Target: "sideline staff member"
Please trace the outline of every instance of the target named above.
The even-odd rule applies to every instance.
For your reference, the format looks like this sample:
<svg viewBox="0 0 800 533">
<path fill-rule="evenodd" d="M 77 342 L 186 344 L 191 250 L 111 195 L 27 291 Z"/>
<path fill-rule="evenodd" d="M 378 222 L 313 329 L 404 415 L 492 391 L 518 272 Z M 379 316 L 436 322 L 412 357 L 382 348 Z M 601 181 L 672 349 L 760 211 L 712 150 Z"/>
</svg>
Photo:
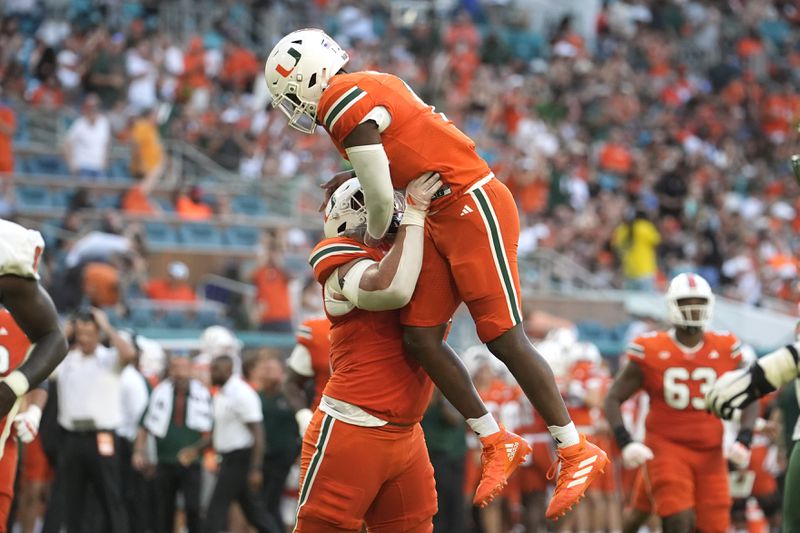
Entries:
<svg viewBox="0 0 800 533">
<path fill-rule="evenodd" d="M 260 399 L 255 391 L 239 377 L 233 375 L 233 360 L 229 355 L 215 357 L 211 364 L 211 382 L 220 389 L 213 399 L 214 428 L 213 429 L 213 449 L 222 456 L 222 460 L 213 494 L 206 514 L 205 533 L 217 533 L 227 530 L 227 520 L 231 501 L 238 501 L 248 522 L 261 533 L 276 533 L 280 531 L 257 494 L 262 484 L 262 461 L 264 454 L 264 439 L 263 418 Z"/>
<path fill-rule="evenodd" d="M 122 422 L 122 405 L 120 387 L 120 375 L 125 366 L 134 361 L 135 351 L 132 345 L 124 340 L 111 325 L 105 313 L 93 307 L 90 311 L 79 313 L 74 320 L 75 346 L 68 353 L 59 369 L 58 380 L 58 422 L 65 432 L 56 475 L 62 477 L 62 487 L 68 487 L 65 496 L 67 529 L 68 533 L 79 533 L 83 526 L 85 499 L 90 483 L 99 500 L 109 533 L 128 533 L 127 517 L 120 486 L 120 463 L 114 434 Z M 102 332 L 108 337 L 111 347 L 105 347 L 100 342 Z"/>
</svg>

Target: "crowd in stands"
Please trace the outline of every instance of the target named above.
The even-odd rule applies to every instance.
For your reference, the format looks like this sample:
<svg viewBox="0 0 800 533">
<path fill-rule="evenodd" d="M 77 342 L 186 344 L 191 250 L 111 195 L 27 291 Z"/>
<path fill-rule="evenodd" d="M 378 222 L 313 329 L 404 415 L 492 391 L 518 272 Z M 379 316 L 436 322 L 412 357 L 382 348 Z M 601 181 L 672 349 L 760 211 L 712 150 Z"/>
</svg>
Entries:
<svg viewBox="0 0 800 533">
<path fill-rule="evenodd" d="M 374 69 L 397 73 L 476 141 L 477 148 L 516 196 L 522 219 L 521 256 L 546 248 L 572 259 L 598 281 L 634 290 L 657 291 L 670 276 L 688 270 L 700 272 L 720 293 L 756 306 L 780 299 L 796 311 L 800 302 L 800 196 L 789 166 L 800 112 L 800 10 L 792 0 L 617 0 L 600 2 L 590 33 L 566 12 L 541 25 L 525 0 L 432 1 L 429 10 L 397 16 L 390 1 L 314 0 L 231 0 L 214 7 L 217 18 L 208 30 L 184 35 L 171 32 L 158 15 L 174 2 L 97 2 L 70 0 L 68 10 L 47 11 L 48 0 L 8 0 L 0 6 L 0 217 L 21 216 L 14 174 L 21 168 L 23 142 L 16 135 L 28 114 L 48 113 L 72 119 L 53 152 L 76 184 L 54 237 L 49 237 L 42 276 L 63 315 L 89 305 L 105 308 L 111 321 L 132 315 L 131 301 L 151 302 L 140 326 L 171 325 L 170 305 L 191 305 L 200 298 L 198 264 L 176 252 L 162 262 L 154 259 L 147 221 L 168 212 L 185 224 L 228 220 L 239 209 L 230 196 L 190 180 L 172 181 L 167 145 L 174 140 L 191 143 L 241 182 L 265 190 L 297 182 L 303 185 L 291 211 L 314 214 L 320 199 L 318 187 L 344 164 L 323 133 L 305 137 L 287 128 L 284 116 L 270 108 L 261 74 L 264 53 L 288 28 L 323 26 L 351 51 L 349 70 Z M 252 257 L 226 260 L 216 272 L 252 288 L 252 302 L 234 301 L 225 320 L 230 327 L 287 333 L 303 318 L 321 313 L 319 287 L 305 279 L 302 259 L 316 235 L 293 229 L 256 230 Z M 481 521 L 486 528 L 521 529 L 537 516 L 525 490 L 513 486 L 508 498 L 484 515 L 466 516 L 457 505 L 451 531 L 463 531 Z M 283 370 L 279 357 L 245 354 L 245 375 L 261 395 L 265 424 L 278 419 L 266 414 L 269 408 L 286 411 L 276 392 Z M 449 436 L 442 449 L 430 451 L 464 467 L 464 456 L 471 458 L 461 420 L 452 421 L 452 409 L 437 396 L 427 418 L 426 431 Z M 125 146 L 130 153 L 122 172 L 131 178 L 113 203 L 104 204 L 92 188 L 114 173 L 113 146 Z M 471 369 L 476 380 L 490 386 L 507 378 L 482 360 Z M 586 508 L 619 507 L 619 488 L 587 499 Z M 40 514 L 41 491 L 22 504 L 21 513 Z M 114 207 L 93 226 L 96 207 Z M 293 436 L 296 429 L 268 430 L 266 435 Z M 296 440 L 286 437 L 287 450 L 296 454 Z M 457 482 L 454 499 L 464 496 Z"/>
<path fill-rule="evenodd" d="M 741 2 L 620 0 L 603 2 L 590 35 L 579 32 L 568 13 L 539 32 L 530 29 L 537 16 L 524 2 L 452 2 L 452 10 L 431 10 L 416 17 L 394 17 L 390 2 L 228 2 L 211 29 L 181 40 L 159 26 L 158 8 L 149 8 L 131 21 L 91 6 L 73 9 L 69 23 L 45 15 L 7 12 L 0 29 L 0 78 L 3 89 L 0 111 L 0 172 L 12 170 L 13 110 L 31 106 L 58 112 L 81 110 L 63 142 L 69 172 L 88 181 L 106 173 L 108 143 L 127 143 L 132 149 L 130 171 L 139 181 L 122 197 L 121 208 L 130 213 L 157 213 L 161 209 L 150 194 L 165 171 L 164 139 L 181 139 L 197 145 L 222 167 L 263 186 L 302 181 L 313 191 L 343 164 L 324 135 L 302 136 L 286 129 L 284 116 L 270 110 L 260 74 L 263 52 L 280 34 L 252 30 L 265 16 L 280 13 L 296 26 L 323 26 L 349 48 L 350 70 L 378 69 L 398 74 L 477 141 L 477 148 L 516 195 L 522 216 L 521 255 L 546 247 L 571 258 L 599 280 L 633 289 L 652 290 L 680 271 L 697 270 L 722 294 L 755 305 L 777 298 L 796 309 L 799 298 L 800 199 L 788 162 L 797 141 L 794 130 L 799 117 L 800 11 L 787 0 Z M 223 197 L 214 203 L 190 185 L 177 192 L 174 205 L 186 220 L 202 220 L 232 209 Z M 319 196 L 299 196 L 295 209 L 314 207 Z M 6 179 L 0 197 L 11 198 Z"/>
</svg>

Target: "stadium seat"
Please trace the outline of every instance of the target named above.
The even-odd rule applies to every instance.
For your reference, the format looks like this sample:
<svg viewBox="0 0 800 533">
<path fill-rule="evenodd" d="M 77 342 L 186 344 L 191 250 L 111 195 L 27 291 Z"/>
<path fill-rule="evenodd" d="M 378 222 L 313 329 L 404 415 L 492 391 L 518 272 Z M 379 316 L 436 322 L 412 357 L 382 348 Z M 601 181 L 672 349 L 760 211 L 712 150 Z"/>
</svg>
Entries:
<svg viewBox="0 0 800 533">
<path fill-rule="evenodd" d="M 49 191 L 43 187 L 32 185 L 21 185 L 16 188 L 15 193 L 18 204 L 21 211 L 32 210 L 45 210 L 53 207 L 51 195 Z"/>
<path fill-rule="evenodd" d="M 153 319 L 151 310 L 147 308 L 131 308 L 128 317 L 128 324 L 135 329 L 140 329 L 150 327 L 153 322 Z"/>
<path fill-rule="evenodd" d="M 113 159 L 110 163 L 108 173 L 110 178 L 114 181 L 132 181 L 132 177 L 130 173 L 128 161 L 121 159 Z"/>
<path fill-rule="evenodd" d="M 196 319 L 197 325 L 200 329 L 204 329 L 213 325 L 217 325 L 223 322 L 222 318 L 219 313 L 215 310 L 211 309 L 203 309 L 198 312 Z"/>
<path fill-rule="evenodd" d="M 168 310 L 164 315 L 159 317 L 158 322 L 160 326 L 172 329 L 186 329 L 190 324 L 190 320 L 185 311 L 179 310 Z"/>
<path fill-rule="evenodd" d="M 207 223 L 188 223 L 180 226 L 179 231 L 183 245 L 191 247 L 213 248 L 223 246 L 222 232 L 216 227 Z"/>
<path fill-rule="evenodd" d="M 145 222 L 144 227 L 146 241 L 148 245 L 156 247 L 162 247 L 173 246 L 178 243 L 178 238 L 174 228 L 162 222 Z"/>
<path fill-rule="evenodd" d="M 175 211 L 175 207 L 173 203 L 169 198 L 162 196 L 155 196 L 151 197 L 155 202 L 161 209 L 162 211 L 170 213 Z"/>
<path fill-rule="evenodd" d="M 231 246 L 251 248 L 259 244 L 260 234 L 259 230 L 253 227 L 245 226 L 235 226 L 228 229 L 226 233 L 228 242 Z"/>
<path fill-rule="evenodd" d="M 120 193 L 107 193 L 97 195 L 93 202 L 96 209 L 118 209 L 120 206 Z"/>
<path fill-rule="evenodd" d="M 66 209 L 73 195 L 73 191 L 63 188 L 55 190 L 51 192 L 51 202 L 53 207 L 59 209 Z"/>
<path fill-rule="evenodd" d="M 64 160 L 59 156 L 52 154 L 42 154 L 34 157 L 32 161 L 33 165 L 33 172 L 35 173 L 47 175 L 64 176 L 69 175 L 69 170 Z"/>
<path fill-rule="evenodd" d="M 268 211 L 266 204 L 263 199 L 257 196 L 237 196 L 232 199 L 231 204 L 233 214 L 239 215 L 258 216 L 266 215 Z"/>
</svg>

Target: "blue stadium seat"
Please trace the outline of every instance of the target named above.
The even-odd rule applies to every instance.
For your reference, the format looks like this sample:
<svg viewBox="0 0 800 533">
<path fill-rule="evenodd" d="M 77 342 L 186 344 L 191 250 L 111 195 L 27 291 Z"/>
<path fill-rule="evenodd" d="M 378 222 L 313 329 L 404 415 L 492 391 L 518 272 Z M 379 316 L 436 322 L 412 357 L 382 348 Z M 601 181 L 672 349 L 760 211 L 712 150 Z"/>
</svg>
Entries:
<svg viewBox="0 0 800 533">
<path fill-rule="evenodd" d="M 103 194 L 98 194 L 93 201 L 95 208 L 100 209 L 116 209 L 120 207 L 120 193 L 107 193 Z"/>
<path fill-rule="evenodd" d="M 186 313 L 186 312 L 178 310 L 169 310 L 162 316 L 158 320 L 160 326 L 172 329 L 186 329 L 190 324 L 190 320 Z"/>
<path fill-rule="evenodd" d="M 259 216 L 267 215 L 268 210 L 266 204 L 263 199 L 257 196 L 237 196 L 232 199 L 231 206 L 234 214 L 238 215 Z"/>
<path fill-rule="evenodd" d="M 223 320 L 219 313 L 212 309 L 203 309 L 198 312 L 196 319 L 197 326 L 202 329 L 215 325 L 221 324 Z"/>
<path fill-rule="evenodd" d="M 260 238 L 260 232 L 257 228 L 246 226 L 235 226 L 227 229 L 227 239 L 229 244 L 236 247 L 244 247 L 251 248 L 259 244 Z"/>
<path fill-rule="evenodd" d="M 131 181 L 132 179 L 129 168 L 129 162 L 123 159 L 112 159 L 110 163 L 108 173 L 110 178 L 114 181 Z"/>
<path fill-rule="evenodd" d="M 174 228 L 162 222 L 145 222 L 144 227 L 146 241 L 148 245 L 156 247 L 162 247 L 173 246 L 177 244 L 178 238 Z"/>
<path fill-rule="evenodd" d="M 161 209 L 163 211 L 169 213 L 175 211 L 175 207 L 173 203 L 169 198 L 162 196 L 155 196 L 151 197 L 155 202 Z"/>
<path fill-rule="evenodd" d="M 55 189 L 51 194 L 51 202 L 53 206 L 58 209 L 66 209 L 70 201 L 73 194 L 73 191 L 66 189 Z"/>
<path fill-rule="evenodd" d="M 136 329 L 141 329 L 150 327 L 153 322 L 152 312 L 146 308 L 137 308 L 135 307 L 130 309 L 130 312 L 128 316 L 128 321 L 130 326 Z"/>
<path fill-rule="evenodd" d="M 23 212 L 27 210 L 44 210 L 52 208 L 51 194 L 46 188 L 33 185 L 23 185 L 17 187 L 15 191 L 17 201 L 20 208 Z"/>
<path fill-rule="evenodd" d="M 65 161 L 61 157 L 54 154 L 42 154 L 34 157 L 32 161 L 33 165 L 33 172 L 41 174 L 50 175 L 65 176 L 69 174 L 69 171 Z"/>
<path fill-rule="evenodd" d="M 192 247 L 213 248 L 223 246 L 222 232 L 216 227 L 207 223 L 188 223 L 180 226 L 179 231 L 183 245 Z"/>
</svg>

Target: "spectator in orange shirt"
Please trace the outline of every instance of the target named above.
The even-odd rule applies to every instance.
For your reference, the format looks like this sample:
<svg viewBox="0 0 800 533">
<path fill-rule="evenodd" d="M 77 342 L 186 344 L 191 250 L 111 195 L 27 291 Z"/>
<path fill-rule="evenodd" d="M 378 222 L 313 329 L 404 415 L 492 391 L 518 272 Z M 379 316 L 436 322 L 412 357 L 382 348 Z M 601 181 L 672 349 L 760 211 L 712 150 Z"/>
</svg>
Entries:
<svg viewBox="0 0 800 533">
<path fill-rule="evenodd" d="M 103 262 L 90 262 L 84 266 L 83 273 L 83 290 L 84 294 L 89 300 L 92 306 L 100 308 L 114 306 L 120 302 L 119 271 L 113 265 Z"/>
<path fill-rule="evenodd" d="M 248 49 L 233 43 L 225 43 L 225 58 L 220 78 L 223 83 L 223 85 L 234 91 L 241 91 L 251 86 L 254 79 L 261 72 L 261 65 L 254 53 Z"/>
<path fill-rule="evenodd" d="M 603 147 L 600 153 L 599 158 L 600 167 L 604 170 L 620 175 L 625 175 L 631 170 L 633 162 L 632 154 L 622 140 L 622 136 L 620 130 L 613 130 L 608 141 Z"/>
<path fill-rule="evenodd" d="M 46 78 L 43 83 L 39 85 L 33 93 L 30 101 L 33 106 L 42 108 L 46 110 L 56 110 L 63 106 L 64 102 L 64 95 L 57 78 L 52 72 Z"/>
<path fill-rule="evenodd" d="M 192 186 L 185 192 L 179 193 L 175 202 L 177 214 L 184 220 L 205 220 L 210 219 L 213 215 L 213 211 L 210 205 L 203 201 L 201 188 L 197 186 Z"/>
<path fill-rule="evenodd" d="M 192 286 L 188 283 L 189 269 L 185 263 L 178 261 L 173 261 L 168 266 L 168 279 L 152 280 L 146 285 L 145 292 L 150 299 L 161 301 L 174 301 L 191 302 L 196 301 L 197 297 Z"/>
<path fill-rule="evenodd" d="M 129 189 L 123 196 L 121 202 L 121 207 L 124 212 L 131 214 L 154 215 L 160 212 L 160 208 L 151 200 L 151 195 L 157 184 L 162 174 L 158 168 L 144 176 L 141 181 Z"/>
<path fill-rule="evenodd" d="M 250 280 L 256 287 L 256 315 L 255 319 L 262 331 L 281 332 L 292 332 L 292 311 L 289 290 L 289 284 L 290 278 L 281 265 L 281 254 L 276 248 L 272 248 L 265 256 L 262 263 L 251 275 Z"/>
<path fill-rule="evenodd" d="M 0 176 L 13 172 L 14 164 L 12 147 L 13 137 L 16 130 L 16 120 L 15 113 L 3 98 L 2 85 L 0 85 Z"/>
<path fill-rule="evenodd" d="M 152 174 L 159 174 L 163 173 L 165 165 L 164 151 L 157 125 L 156 110 L 150 109 L 142 112 L 133 124 L 130 135 L 132 152 L 131 157 L 131 172 L 134 177 L 147 179 Z"/>
</svg>

